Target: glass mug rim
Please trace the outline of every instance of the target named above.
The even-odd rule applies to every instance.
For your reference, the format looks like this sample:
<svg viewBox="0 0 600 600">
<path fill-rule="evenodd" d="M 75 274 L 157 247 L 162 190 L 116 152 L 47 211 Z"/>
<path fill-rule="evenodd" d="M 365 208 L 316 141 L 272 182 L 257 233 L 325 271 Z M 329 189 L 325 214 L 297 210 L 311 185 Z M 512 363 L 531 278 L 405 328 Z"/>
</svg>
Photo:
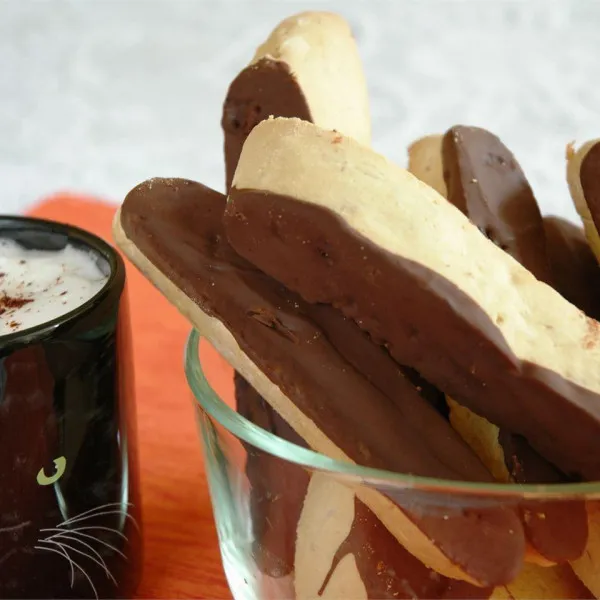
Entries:
<svg viewBox="0 0 600 600">
<path fill-rule="evenodd" d="M 103 302 L 107 295 L 111 293 L 115 285 L 122 287 L 125 281 L 125 266 L 121 255 L 107 242 L 98 236 L 76 226 L 44 218 L 16 215 L 8 215 L 0 214 L 0 231 L 2 222 L 12 221 L 17 225 L 22 224 L 24 229 L 30 228 L 66 236 L 68 240 L 78 242 L 90 248 L 102 256 L 107 262 L 110 268 L 110 272 L 107 280 L 101 289 L 83 303 L 63 314 L 41 324 L 8 334 L 0 335 L 0 350 L 7 348 L 15 344 L 25 343 L 29 344 L 41 342 L 55 334 L 57 327 L 70 324 L 94 306 Z"/>
<path fill-rule="evenodd" d="M 204 374 L 199 355 L 199 343 L 206 338 L 193 328 L 186 341 L 184 355 L 184 368 L 187 381 L 197 405 L 218 423 L 237 438 L 280 459 L 314 471 L 326 472 L 335 477 L 358 479 L 365 484 L 382 489 L 410 490 L 431 493 L 454 495 L 495 497 L 499 499 L 512 500 L 530 499 L 535 500 L 565 500 L 575 498 L 600 498 L 600 482 L 586 482 L 551 484 L 515 484 L 457 481 L 410 475 L 358 465 L 353 463 L 335 459 L 309 449 L 303 448 L 278 437 L 248 420 L 225 403 L 212 388 Z"/>
</svg>

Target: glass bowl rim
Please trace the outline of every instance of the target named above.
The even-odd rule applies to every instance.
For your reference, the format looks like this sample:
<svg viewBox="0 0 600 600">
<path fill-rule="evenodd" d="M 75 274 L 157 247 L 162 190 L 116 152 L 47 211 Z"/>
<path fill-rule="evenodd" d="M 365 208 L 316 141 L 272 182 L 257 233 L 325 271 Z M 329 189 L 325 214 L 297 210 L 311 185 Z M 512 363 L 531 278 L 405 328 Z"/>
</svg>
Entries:
<svg viewBox="0 0 600 600">
<path fill-rule="evenodd" d="M 600 482 L 586 482 L 551 484 L 515 484 L 457 481 L 404 474 L 358 465 L 353 463 L 335 459 L 284 440 L 256 425 L 238 413 L 221 400 L 206 379 L 199 357 L 199 344 L 202 339 L 211 344 L 198 330 L 192 329 L 185 344 L 184 368 L 187 381 L 197 405 L 206 413 L 237 438 L 263 451 L 304 468 L 330 473 L 338 477 L 345 476 L 360 480 L 370 485 L 437 493 L 507 497 L 519 499 L 556 499 L 600 497 Z"/>
</svg>

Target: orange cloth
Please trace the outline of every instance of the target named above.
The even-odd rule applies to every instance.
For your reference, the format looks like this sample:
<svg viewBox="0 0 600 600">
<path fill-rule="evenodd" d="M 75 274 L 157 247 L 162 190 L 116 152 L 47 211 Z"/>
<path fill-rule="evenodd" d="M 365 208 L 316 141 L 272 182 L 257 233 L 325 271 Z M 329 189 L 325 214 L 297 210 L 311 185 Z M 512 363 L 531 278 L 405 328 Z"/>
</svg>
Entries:
<svg viewBox="0 0 600 600">
<path fill-rule="evenodd" d="M 232 598 L 223 573 L 192 402 L 183 371 L 184 344 L 191 327 L 177 312 L 140 274 L 132 265 L 126 264 L 132 321 L 138 424 L 138 435 L 145 542 L 144 572 L 137 596 L 144 599 L 186 598 L 220 600 Z M 50 198 L 31 210 L 32 215 L 75 225 L 94 233 L 112 243 L 111 224 L 116 207 L 92 200 L 64 193 Z M 218 373 L 222 365 L 215 361 L 214 367 Z"/>
</svg>

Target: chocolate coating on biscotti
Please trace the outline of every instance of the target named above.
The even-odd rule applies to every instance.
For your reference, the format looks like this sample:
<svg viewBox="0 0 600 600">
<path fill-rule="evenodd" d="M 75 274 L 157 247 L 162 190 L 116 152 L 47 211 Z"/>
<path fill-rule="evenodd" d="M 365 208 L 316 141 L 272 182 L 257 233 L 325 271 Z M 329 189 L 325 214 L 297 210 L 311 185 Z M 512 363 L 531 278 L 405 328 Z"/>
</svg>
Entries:
<svg viewBox="0 0 600 600">
<path fill-rule="evenodd" d="M 330 577 L 341 560 L 348 555 L 354 555 L 357 569 L 365 586 L 367 598 L 371 600 L 418 599 L 448 599 L 489 598 L 494 588 L 483 588 L 474 586 L 465 582 L 447 578 L 426 567 L 404 549 L 375 516 L 361 501 L 355 498 L 355 515 L 349 534 L 339 548 L 334 557 L 330 571 L 320 590 L 320 595 L 324 592 Z"/>
<path fill-rule="evenodd" d="M 222 125 L 225 133 L 226 189 L 229 190 L 240 152 L 247 135 L 258 122 L 272 116 L 294 117 L 343 132 L 366 144 L 370 143 L 371 131 L 368 92 L 358 49 L 349 24 L 339 15 L 325 11 L 307 11 L 289 17 L 280 22 L 256 51 L 250 65 L 243 69 L 230 86 L 223 110 Z"/>
<path fill-rule="evenodd" d="M 250 485 L 250 496 L 249 501 L 253 535 L 253 557 L 258 568 L 264 573 L 275 578 L 283 577 L 293 572 L 297 525 L 310 479 L 309 473 L 301 467 L 287 462 L 248 443 L 242 441 L 247 453 L 246 472 Z M 237 411 L 254 424 L 279 437 L 302 447 L 306 447 L 304 441 L 273 409 L 244 378 L 236 372 L 234 377 Z"/>
<path fill-rule="evenodd" d="M 398 378 L 394 398 L 390 399 L 348 362 L 330 341 L 325 327 L 320 328 L 310 318 L 310 306 L 236 255 L 227 242 L 222 224 L 225 197 L 194 182 L 179 180 L 164 182 L 154 180 L 135 189 L 127 196 L 122 208 L 121 223 L 127 235 L 153 263 L 206 312 L 219 318 L 228 328 L 244 352 L 327 436 L 353 460 L 364 465 L 449 479 L 490 482 L 491 478 L 477 458 L 443 418 L 422 398 L 406 378 Z M 497 506 L 469 509 L 448 507 L 446 514 L 403 508 L 404 512 L 451 560 L 484 585 L 509 581 L 517 574 L 524 552 L 524 536 L 518 517 L 510 508 Z M 373 362 L 392 360 L 386 351 L 363 336 L 370 349 L 362 351 Z M 330 308 L 331 320 L 341 319 L 351 328 L 357 325 Z"/>
<path fill-rule="evenodd" d="M 415 370 L 400 366 L 388 356 L 382 358 L 382 353 L 387 355 L 386 351 L 378 346 L 376 350 L 368 334 L 355 325 L 353 321 L 327 306 L 315 304 L 306 304 L 305 308 L 311 320 L 321 329 L 338 352 L 374 386 L 387 397 L 393 400 L 402 392 L 406 393 L 410 386 L 414 387 L 421 397 L 425 399 L 435 410 L 446 418 L 448 417 L 448 409 L 443 393 L 421 377 Z"/>
<path fill-rule="evenodd" d="M 482 128 L 461 126 L 455 126 L 445 133 L 442 143 L 443 172 L 448 194 L 448 200 L 463 212 L 486 236 L 516 259 L 540 280 L 549 283 L 550 275 L 541 214 L 531 188 L 521 168 L 513 155 L 497 136 Z"/>
<path fill-rule="evenodd" d="M 307 101 L 297 79 L 291 71 L 287 63 L 265 57 L 244 69 L 231 84 L 224 103 L 221 123 L 225 137 L 224 143 L 226 174 L 226 187 L 230 188 L 242 147 L 249 133 L 260 121 L 270 116 L 295 117 L 310 121 L 312 119 Z"/>
<path fill-rule="evenodd" d="M 527 538 L 533 547 L 546 559 L 558 563 L 576 559 L 583 554 L 588 540 L 588 521 L 585 500 L 573 500 L 559 501 L 524 501 L 519 505 L 523 524 Z M 503 449 L 506 463 L 513 479 L 518 483 L 566 483 L 566 477 L 532 448 L 523 437 L 500 430 L 498 440 Z"/>
<path fill-rule="evenodd" d="M 278 194 L 233 187 L 225 218 L 227 235 L 236 250 L 255 265 L 303 296 L 306 301 L 334 305 L 368 331 L 374 340 L 385 345 L 399 363 L 413 367 L 429 381 L 469 408 L 508 430 L 525 436 L 538 452 L 569 475 L 591 479 L 600 478 L 600 396 L 539 365 L 517 358 L 509 347 L 499 328 L 479 306 L 453 283 L 423 265 L 390 253 L 350 228 L 337 214 L 323 207 Z M 597 323 L 589 320 L 590 337 L 595 340 Z"/>
<path fill-rule="evenodd" d="M 447 578 L 428 568 L 409 553 L 383 525 L 372 511 L 356 498 L 354 522 L 346 539 L 339 548 L 332 562 L 331 575 L 343 557 L 349 554 L 354 556 L 358 572 L 367 592 L 367 598 L 374 600 L 405 598 L 488 598 L 492 588 L 481 588 L 468 583 Z M 250 500 L 254 539 L 253 546 L 253 557 L 261 571 L 272 577 L 281 577 L 293 572 L 296 531 L 310 478 L 310 474 L 301 467 L 281 460 L 244 442 L 248 454 L 246 472 L 251 485 Z M 255 424 L 287 441 L 306 448 L 305 442 L 237 372 L 234 377 L 238 412 Z M 326 587 L 327 579 L 321 588 Z"/>
<path fill-rule="evenodd" d="M 170 277 L 179 277 L 179 281 L 206 310 L 223 319 L 248 347 L 248 353 L 258 357 L 258 345 L 269 339 L 272 365 L 262 359 L 267 374 L 273 379 L 276 370 L 280 387 L 306 386 L 303 410 L 338 437 L 344 447 L 353 447 L 352 456 L 359 463 L 401 472 L 463 480 L 492 481 L 483 465 L 446 422 L 429 405 L 384 349 L 365 337 L 355 323 L 330 307 L 312 307 L 236 255 L 227 242 L 221 222 L 226 197 L 191 182 L 177 184 L 173 187 L 153 182 L 151 189 L 129 194 L 122 208 L 122 224 L 129 237 L 159 264 Z M 342 418 L 361 430 L 361 435 L 354 429 L 351 435 L 333 425 Z M 415 437 L 412 425 L 431 435 Z M 288 359 L 291 363 L 286 370 L 279 365 Z M 380 440 L 387 428 L 391 439 Z M 252 336 L 258 340 L 252 345 L 246 340 Z M 311 319 L 313 311 L 321 326 Z M 327 421 L 319 413 L 330 414 Z M 168 263 L 174 260 L 180 261 L 176 266 Z M 344 340 L 352 339 L 352 348 Z M 376 386 L 369 380 L 379 380 Z"/>
<path fill-rule="evenodd" d="M 600 319 L 600 268 L 587 242 L 582 228 L 564 219 L 552 216 L 544 217 L 544 222 L 547 250 L 552 272 L 553 285 L 560 294 L 587 314 L 596 320 Z"/>
<path fill-rule="evenodd" d="M 487 237 L 527 268 L 540 280 L 552 283 L 542 217 L 532 191 L 523 172 L 512 154 L 498 138 L 487 130 L 475 127 L 454 126 L 442 138 L 442 154 L 443 170 L 449 201 L 462 211 Z M 576 558 L 582 554 L 586 546 L 588 530 L 585 502 L 556 502 L 522 506 L 523 521 L 527 537 L 535 548 L 547 559 L 560 562 Z M 520 483 L 560 483 L 568 481 L 567 477 L 534 450 L 523 436 L 513 434 L 501 429 L 499 433 L 498 442 L 502 448 L 506 467 L 512 479 Z"/>
<path fill-rule="evenodd" d="M 442 138 L 442 162 L 448 200 L 462 212 L 492 241 L 527 268 L 540 280 L 550 282 L 550 276 L 542 218 L 539 208 L 524 174 L 513 155 L 495 135 L 482 128 L 461 126 L 453 126 Z M 512 440 L 510 432 L 500 431 L 499 442 L 504 449 L 506 467 L 512 479 L 521 483 L 536 482 L 550 483 L 564 481 L 565 477 L 556 468 L 541 457 L 537 457 L 524 438 Z M 526 460 L 520 458 L 520 450 L 527 456 Z"/>
<path fill-rule="evenodd" d="M 580 179 L 584 198 L 592 217 L 596 229 L 600 231 L 600 141 L 591 147 L 582 161 L 580 168 Z"/>
</svg>

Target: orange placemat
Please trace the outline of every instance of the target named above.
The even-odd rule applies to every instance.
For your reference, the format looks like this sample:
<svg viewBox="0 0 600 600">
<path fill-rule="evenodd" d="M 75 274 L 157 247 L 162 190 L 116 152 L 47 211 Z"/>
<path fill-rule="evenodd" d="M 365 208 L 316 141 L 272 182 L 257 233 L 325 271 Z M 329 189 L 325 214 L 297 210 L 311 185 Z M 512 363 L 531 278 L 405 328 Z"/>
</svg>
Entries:
<svg viewBox="0 0 600 600">
<path fill-rule="evenodd" d="M 183 371 L 183 345 L 191 327 L 140 274 L 131 264 L 126 264 L 131 307 L 137 400 L 138 434 L 145 543 L 144 571 L 137 599 L 157 599 L 186 598 L 220 600 L 231 598 L 223 573 L 192 404 Z M 33 215 L 75 225 L 92 232 L 112 243 L 111 224 L 116 207 L 74 195 L 61 194 L 46 200 L 31 211 Z"/>
</svg>

